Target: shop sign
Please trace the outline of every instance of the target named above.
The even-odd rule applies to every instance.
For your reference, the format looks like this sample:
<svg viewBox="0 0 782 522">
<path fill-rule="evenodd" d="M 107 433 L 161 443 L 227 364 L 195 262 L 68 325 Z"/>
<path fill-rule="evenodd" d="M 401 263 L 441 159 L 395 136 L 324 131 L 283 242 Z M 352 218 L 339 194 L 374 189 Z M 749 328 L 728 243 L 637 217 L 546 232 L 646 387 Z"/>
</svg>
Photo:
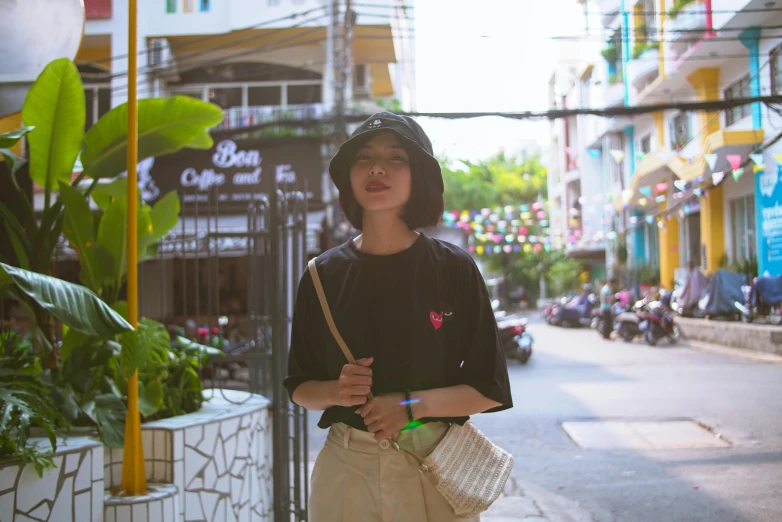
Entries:
<svg viewBox="0 0 782 522">
<path fill-rule="evenodd" d="M 174 154 L 145 160 L 138 165 L 138 177 L 141 196 L 147 203 L 153 203 L 171 190 L 176 190 L 180 198 L 183 214 L 194 214 L 196 206 L 202 205 L 201 212 L 206 213 L 206 206 L 217 207 L 221 213 L 241 212 L 246 210 L 248 203 L 260 200 L 268 195 L 273 179 L 282 188 L 292 190 L 303 190 L 306 184 L 312 206 L 316 206 L 320 198 L 321 172 L 320 142 L 314 139 L 279 138 L 264 138 L 247 140 L 218 139 L 210 150 L 197 150 L 187 149 Z"/>
<path fill-rule="evenodd" d="M 761 273 L 767 271 L 773 275 L 782 275 L 782 204 L 782 165 L 777 161 L 767 161 L 765 169 L 755 174 L 758 239 L 758 253 L 759 269 Z"/>
</svg>

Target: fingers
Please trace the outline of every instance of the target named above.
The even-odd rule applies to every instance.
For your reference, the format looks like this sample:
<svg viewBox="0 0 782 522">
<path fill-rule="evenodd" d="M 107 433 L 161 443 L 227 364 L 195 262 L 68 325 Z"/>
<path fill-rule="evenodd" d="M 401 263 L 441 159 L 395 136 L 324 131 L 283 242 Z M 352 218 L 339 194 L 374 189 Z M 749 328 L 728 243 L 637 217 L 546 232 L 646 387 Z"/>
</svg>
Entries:
<svg viewBox="0 0 782 522">
<path fill-rule="evenodd" d="M 339 378 L 339 384 L 341 403 L 342 406 L 353 406 L 365 404 L 367 400 L 366 396 L 371 393 L 372 379 L 372 370 L 368 366 L 373 363 L 373 358 L 359 360 L 355 365 L 348 364 L 344 365 Z"/>
<path fill-rule="evenodd" d="M 364 404 L 368 401 L 366 395 L 351 395 L 343 397 L 343 406 L 359 406 Z"/>
<path fill-rule="evenodd" d="M 356 361 L 356 364 L 363 367 L 367 367 L 371 365 L 374 361 L 374 357 L 370 357 L 368 358 L 363 358 Z"/>
<path fill-rule="evenodd" d="M 356 412 L 358 414 L 363 418 L 370 413 L 373 409 L 373 402 L 369 401 L 360 408 L 357 409 Z"/>
<path fill-rule="evenodd" d="M 366 367 L 357 365 L 352 365 L 348 364 L 343 367 L 342 375 L 362 376 L 366 376 L 371 377 L 373 372 L 371 368 Z"/>
<path fill-rule="evenodd" d="M 339 379 L 343 384 L 350 386 L 363 386 L 370 387 L 372 384 L 372 378 L 365 376 L 358 376 L 347 374 L 342 374 Z"/>
</svg>

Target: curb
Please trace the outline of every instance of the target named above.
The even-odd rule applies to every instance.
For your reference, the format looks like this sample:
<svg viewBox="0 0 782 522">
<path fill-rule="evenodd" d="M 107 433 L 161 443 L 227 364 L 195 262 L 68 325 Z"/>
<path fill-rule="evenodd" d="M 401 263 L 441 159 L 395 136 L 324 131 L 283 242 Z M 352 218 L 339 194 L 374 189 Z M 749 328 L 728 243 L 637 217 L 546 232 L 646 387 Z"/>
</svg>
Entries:
<svg viewBox="0 0 782 522">
<path fill-rule="evenodd" d="M 782 356 L 760 351 L 750 350 L 742 348 L 730 347 L 686 338 L 682 338 L 681 346 L 693 349 L 693 350 L 728 356 L 736 357 L 757 362 L 761 362 L 771 364 L 782 364 Z"/>
<path fill-rule="evenodd" d="M 592 515 L 577 503 L 533 484 L 510 477 L 502 496 L 480 517 L 483 522 L 594 522 Z"/>
</svg>

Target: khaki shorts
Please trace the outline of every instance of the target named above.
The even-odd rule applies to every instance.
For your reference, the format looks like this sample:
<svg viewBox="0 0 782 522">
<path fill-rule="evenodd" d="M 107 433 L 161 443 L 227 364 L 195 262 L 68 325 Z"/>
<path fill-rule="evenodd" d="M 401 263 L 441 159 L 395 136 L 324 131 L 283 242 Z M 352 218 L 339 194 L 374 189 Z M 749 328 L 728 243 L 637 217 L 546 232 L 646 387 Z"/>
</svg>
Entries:
<svg viewBox="0 0 782 522">
<path fill-rule="evenodd" d="M 479 516 L 469 519 L 461 519 L 456 517 L 451 507 L 425 476 L 411 466 L 410 457 L 398 451 L 386 440 L 378 442 L 371 433 L 353 429 L 342 423 L 331 426 L 324 448 L 318 456 L 312 473 L 312 491 L 309 504 L 309 522 L 419 522 L 480 521 Z M 448 425 L 444 423 L 430 423 L 402 432 L 399 441 L 399 445 L 422 456 L 428 453 L 446 433 Z"/>
</svg>

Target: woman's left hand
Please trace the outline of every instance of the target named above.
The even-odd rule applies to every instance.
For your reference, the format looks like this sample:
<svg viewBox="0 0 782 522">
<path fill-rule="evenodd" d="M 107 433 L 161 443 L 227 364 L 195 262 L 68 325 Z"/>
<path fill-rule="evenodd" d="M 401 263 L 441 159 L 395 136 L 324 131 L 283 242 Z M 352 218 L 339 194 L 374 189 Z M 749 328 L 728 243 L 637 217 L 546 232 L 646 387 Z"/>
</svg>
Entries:
<svg viewBox="0 0 782 522">
<path fill-rule="evenodd" d="M 361 415 L 370 432 L 375 434 L 375 439 L 379 441 L 390 437 L 400 431 L 408 425 L 407 409 L 403 403 L 405 399 L 404 394 L 398 393 L 393 393 L 387 395 L 377 396 L 356 410 L 359 415 Z"/>
</svg>

